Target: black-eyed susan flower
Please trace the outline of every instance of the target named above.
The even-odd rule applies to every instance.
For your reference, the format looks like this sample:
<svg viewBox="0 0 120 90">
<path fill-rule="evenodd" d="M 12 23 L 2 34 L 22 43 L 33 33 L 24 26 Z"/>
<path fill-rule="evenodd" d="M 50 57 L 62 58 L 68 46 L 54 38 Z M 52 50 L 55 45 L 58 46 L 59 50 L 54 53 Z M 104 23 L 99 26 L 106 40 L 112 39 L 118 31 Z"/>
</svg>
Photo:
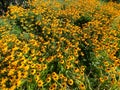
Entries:
<svg viewBox="0 0 120 90">
<path fill-rule="evenodd" d="M 58 61 L 62 64 L 64 64 L 64 60 L 62 60 Z"/>
<path fill-rule="evenodd" d="M 51 77 L 51 74 L 47 74 L 47 77 Z M 53 75 L 54 75 L 54 74 L 53 73 Z"/>
<path fill-rule="evenodd" d="M 55 89 L 57 88 L 57 84 L 55 83 L 54 83 L 50 86 Z"/>
<path fill-rule="evenodd" d="M 55 76 L 57 73 L 56 72 L 52 72 L 52 76 Z"/>
<path fill-rule="evenodd" d="M 36 72 L 36 76 L 40 76 L 40 72 Z"/>
<path fill-rule="evenodd" d="M 65 89 L 67 85 L 67 83 L 66 82 L 62 82 L 61 84 L 62 88 L 64 88 Z"/>
<path fill-rule="evenodd" d="M 36 73 L 36 69 L 31 69 L 30 74 L 33 75 Z"/>
<path fill-rule="evenodd" d="M 21 80 L 17 79 L 15 83 L 16 87 L 19 87 L 21 84 L 22 83 Z"/>
<path fill-rule="evenodd" d="M 84 75 L 84 71 L 80 71 L 80 75 L 83 76 Z"/>
<path fill-rule="evenodd" d="M 84 71 L 85 70 L 85 66 L 82 66 L 81 65 L 80 70 Z"/>
<path fill-rule="evenodd" d="M 57 74 L 55 75 L 53 75 L 52 78 L 54 81 L 57 81 L 59 78 Z"/>
<path fill-rule="evenodd" d="M 40 78 L 39 76 L 35 76 L 35 81 L 38 82 Z"/>
<path fill-rule="evenodd" d="M 79 70 L 76 66 L 76 68 L 74 68 L 74 72 L 76 73 L 80 71 Z"/>
<path fill-rule="evenodd" d="M 24 72 L 22 72 L 21 75 L 22 78 L 26 78 L 28 76 L 28 72 L 26 71 Z"/>
<path fill-rule="evenodd" d="M 72 79 L 69 79 L 68 82 L 69 85 L 73 85 L 73 83 L 74 83 Z"/>
<path fill-rule="evenodd" d="M 79 60 L 75 60 L 74 63 L 77 64 L 79 63 Z"/>
<path fill-rule="evenodd" d="M 42 66 L 42 70 L 43 70 L 47 69 L 47 65 L 46 64 L 42 64 L 41 68 Z"/>
<path fill-rule="evenodd" d="M 109 65 L 108 61 L 105 61 L 104 64 L 107 68 Z"/>
<path fill-rule="evenodd" d="M 63 74 L 59 74 L 59 78 L 62 79 L 64 78 L 64 75 Z"/>
<path fill-rule="evenodd" d="M 35 68 L 35 64 L 33 62 L 30 66 L 31 68 Z"/>
<path fill-rule="evenodd" d="M 55 88 L 51 86 L 50 85 L 49 90 L 55 90 Z"/>
<path fill-rule="evenodd" d="M 67 80 L 67 77 L 64 76 L 63 79 L 64 82 L 67 82 L 68 78 Z"/>
<path fill-rule="evenodd" d="M 104 76 L 104 80 L 108 80 L 108 76 Z"/>
<path fill-rule="evenodd" d="M 29 65 L 27 65 L 25 64 L 23 68 L 23 69 L 27 71 L 29 69 Z"/>
<path fill-rule="evenodd" d="M 48 83 L 51 81 L 51 77 L 47 77 L 46 80 L 47 84 Z"/>
<path fill-rule="evenodd" d="M 8 89 L 11 90 L 15 90 L 17 88 L 15 87 L 17 86 L 13 85 Z"/>
<path fill-rule="evenodd" d="M 116 75 L 114 74 L 109 75 L 112 77 L 110 78 L 116 78 Z"/>
<path fill-rule="evenodd" d="M 79 86 L 80 90 L 86 90 L 85 85 L 82 83 L 81 82 Z"/>
<path fill-rule="evenodd" d="M 38 82 L 38 87 L 42 87 L 43 86 L 43 82 L 44 81 L 40 80 Z"/>
<path fill-rule="evenodd" d="M 9 74 L 8 72 L 8 76 L 13 75 L 15 73 L 15 69 L 10 69 Z"/>
<path fill-rule="evenodd" d="M 65 66 L 66 69 L 70 69 L 70 66 L 68 65 Z"/>
<path fill-rule="evenodd" d="M 39 61 L 42 62 L 46 59 L 44 58 L 39 58 Z"/>
<path fill-rule="evenodd" d="M 112 78 L 111 81 L 111 85 L 113 85 L 117 83 L 117 80 L 114 78 Z"/>
<path fill-rule="evenodd" d="M 106 68 L 105 72 L 106 71 L 108 73 L 112 72 L 111 71 L 111 69 L 110 68 Z"/>
<path fill-rule="evenodd" d="M 42 65 L 40 64 L 36 64 L 36 69 L 40 71 L 42 70 Z"/>
<path fill-rule="evenodd" d="M 104 78 L 100 77 L 99 80 L 102 84 L 104 82 Z"/>
</svg>

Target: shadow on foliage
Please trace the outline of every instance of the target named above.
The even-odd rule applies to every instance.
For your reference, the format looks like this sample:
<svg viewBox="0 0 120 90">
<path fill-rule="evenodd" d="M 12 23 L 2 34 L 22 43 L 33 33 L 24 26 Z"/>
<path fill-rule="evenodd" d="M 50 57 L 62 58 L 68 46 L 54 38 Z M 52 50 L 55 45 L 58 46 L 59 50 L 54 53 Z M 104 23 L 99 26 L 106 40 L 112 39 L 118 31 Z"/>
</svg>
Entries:
<svg viewBox="0 0 120 90">
<path fill-rule="evenodd" d="M 12 5 L 23 5 L 25 8 L 27 0 L 0 0 L 0 15 L 6 14 L 4 13 L 7 12 L 9 6 Z"/>
<path fill-rule="evenodd" d="M 74 24 L 82 28 L 83 28 L 83 26 L 84 24 L 89 22 L 90 20 L 91 22 L 91 17 L 87 16 L 81 16 L 79 19 L 74 22 Z"/>
</svg>

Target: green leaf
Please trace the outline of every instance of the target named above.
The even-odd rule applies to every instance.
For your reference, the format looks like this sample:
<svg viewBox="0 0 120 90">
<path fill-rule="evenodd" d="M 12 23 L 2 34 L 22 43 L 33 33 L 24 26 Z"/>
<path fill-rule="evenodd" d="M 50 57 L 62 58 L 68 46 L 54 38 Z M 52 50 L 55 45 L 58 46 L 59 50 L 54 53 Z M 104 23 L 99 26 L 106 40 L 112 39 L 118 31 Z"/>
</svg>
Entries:
<svg viewBox="0 0 120 90">
<path fill-rule="evenodd" d="M 0 26 L 1 26 L 5 25 L 4 21 L 2 21 L 4 20 L 0 18 Z"/>
<path fill-rule="evenodd" d="M 23 36 L 23 37 L 25 40 L 29 40 L 30 38 L 30 37 L 29 33 L 25 33 L 24 31 Z"/>
<path fill-rule="evenodd" d="M 10 34 L 14 34 L 18 36 L 21 34 L 21 31 L 19 27 L 18 26 L 14 26 L 12 30 L 11 29 Z"/>
<path fill-rule="evenodd" d="M 8 44 L 8 48 L 12 49 L 11 48 L 13 47 L 14 43 L 13 42 L 9 42 Z"/>
</svg>

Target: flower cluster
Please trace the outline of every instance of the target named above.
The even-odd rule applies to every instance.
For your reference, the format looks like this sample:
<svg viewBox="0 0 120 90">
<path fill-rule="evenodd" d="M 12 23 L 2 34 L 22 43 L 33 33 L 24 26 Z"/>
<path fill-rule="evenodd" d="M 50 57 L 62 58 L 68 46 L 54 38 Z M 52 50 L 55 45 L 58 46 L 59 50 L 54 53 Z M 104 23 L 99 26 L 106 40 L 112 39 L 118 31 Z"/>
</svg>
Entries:
<svg viewBox="0 0 120 90">
<path fill-rule="evenodd" d="M 28 0 L 28 6 L 25 8 L 21 6 L 10 6 L 8 11 L 5 16 L 0 17 L 1 22 L 0 23 L 0 89 L 5 90 L 19 90 L 23 89 L 30 90 L 42 90 L 46 89 L 51 90 L 84 90 L 101 89 L 99 90 L 108 89 L 118 89 L 120 86 L 120 49 L 119 51 L 120 43 L 119 31 L 120 25 L 120 16 L 119 18 L 120 10 L 119 11 L 120 5 L 116 3 L 111 2 L 107 3 L 102 3 L 97 0 L 53 0 L 55 1 L 47 0 Z"/>
</svg>

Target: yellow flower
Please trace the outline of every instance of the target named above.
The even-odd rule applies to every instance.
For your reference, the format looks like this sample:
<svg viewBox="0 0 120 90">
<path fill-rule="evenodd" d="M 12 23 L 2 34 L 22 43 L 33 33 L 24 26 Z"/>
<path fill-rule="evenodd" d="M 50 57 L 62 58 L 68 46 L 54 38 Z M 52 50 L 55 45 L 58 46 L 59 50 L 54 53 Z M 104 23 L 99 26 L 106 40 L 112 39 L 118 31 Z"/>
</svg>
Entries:
<svg viewBox="0 0 120 90">
<path fill-rule="evenodd" d="M 70 66 L 68 65 L 65 66 L 66 69 L 70 69 Z"/>
<path fill-rule="evenodd" d="M 31 69 L 30 74 L 34 75 L 36 72 L 36 70 L 35 69 Z"/>
<path fill-rule="evenodd" d="M 116 84 L 117 80 L 114 78 L 111 79 L 111 84 L 114 85 L 112 84 Z"/>
<path fill-rule="evenodd" d="M 38 82 L 40 78 L 38 77 L 40 76 L 35 76 L 35 81 Z"/>
<path fill-rule="evenodd" d="M 81 52 L 81 56 L 84 56 L 84 54 L 85 53 Z"/>
<path fill-rule="evenodd" d="M 108 68 L 105 70 L 107 73 L 111 72 L 110 68 Z"/>
<path fill-rule="evenodd" d="M 28 72 L 26 71 L 21 73 L 21 77 L 26 78 L 28 76 Z"/>
<path fill-rule="evenodd" d="M 116 78 L 116 75 L 114 74 L 109 75 L 112 77 L 110 78 Z"/>
<path fill-rule="evenodd" d="M 9 90 L 15 90 L 16 88 L 16 86 L 14 85 L 10 87 Z"/>
<path fill-rule="evenodd" d="M 56 81 L 60 78 L 59 77 L 56 72 L 53 72 L 52 74 L 52 78 L 55 82 Z"/>
<path fill-rule="evenodd" d="M 46 59 L 44 58 L 40 58 L 39 61 L 42 62 Z"/>
<path fill-rule="evenodd" d="M 1 84 L 5 84 L 8 79 L 9 78 L 3 78 L 2 77 Z"/>
<path fill-rule="evenodd" d="M 46 64 L 42 64 L 42 70 L 43 70 L 47 69 L 47 65 Z"/>
<path fill-rule="evenodd" d="M 49 90 L 55 90 L 55 88 L 51 86 L 50 86 Z"/>
<path fill-rule="evenodd" d="M 41 71 L 42 69 L 42 68 L 41 64 L 36 64 L 36 66 L 37 70 Z"/>
<path fill-rule="evenodd" d="M 104 76 L 104 80 L 108 80 L 108 76 Z"/>
<path fill-rule="evenodd" d="M 85 66 L 82 66 L 81 65 L 80 70 L 84 71 L 85 70 Z"/>
<path fill-rule="evenodd" d="M 104 80 L 101 76 L 99 79 L 102 84 L 104 81 Z"/>
<path fill-rule="evenodd" d="M 84 75 L 84 72 L 82 71 L 80 71 L 80 75 Z"/>
<path fill-rule="evenodd" d="M 22 72 L 21 71 L 17 71 L 17 75 L 19 79 L 20 78 L 22 77 L 21 74 Z"/>
<path fill-rule="evenodd" d="M 74 63 L 77 64 L 79 63 L 79 60 L 75 60 Z"/>
<path fill-rule="evenodd" d="M 54 72 L 53 71 L 52 76 L 54 76 L 58 73 Z"/>
<path fill-rule="evenodd" d="M 67 77 L 64 77 L 63 80 L 65 82 L 68 80 Z"/>
<path fill-rule="evenodd" d="M 85 87 L 85 86 L 82 82 L 79 86 L 80 90 L 86 90 Z"/>
<path fill-rule="evenodd" d="M 31 64 L 31 68 L 35 68 L 35 64 Z"/>
<path fill-rule="evenodd" d="M 76 73 L 80 71 L 79 70 L 78 68 L 74 68 L 74 72 Z"/>
<path fill-rule="evenodd" d="M 69 56 L 68 59 L 69 57 L 69 61 L 74 60 L 76 58 L 73 56 Z"/>
<path fill-rule="evenodd" d="M 8 75 L 9 76 L 14 74 L 15 73 L 15 69 L 10 69 Z"/>
<path fill-rule="evenodd" d="M 68 82 L 69 85 L 73 85 L 73 80 L 71 79 L 69 79 Z"/>
<path fill-rule="evenodd" d="M 38 87 L 42 87 L 43 86 L 43 82 L 44 81 L 40 80 L 38 82 Z"/>
<path fill-rule="evenodd" d="M 53 76 L 52 75 L 52 79 L 55 81 L 57 81 L 59 78 L 57 74 Z"/>
<path fill-rule="evenodd" d="M 21 80 L 17 79 L 19 80 L 16 80 L 15 84 L 18 88 L 21 84 Z"/>
<path fill-rule="evenodd" d="M 52 88 L 56 89 L 57 85 L 56 83 L 53 83 L 51 87 L 54 87 Z"/>
<path fill-rule="evenodd" d="M 46 80 L 47 84 L 48 83 L 51 81 L 51 77 L 47 77 Z"/>
<path fill-rule="evenodd" d="M 36 76 L 40 76 L 40 72 L 38 72 L 37 71 Z"/>
<path fill-rule="evenodd" d="M 67 85 L 66 82 L 62 82 L 61 84 L 63 86 L 61 87 L 65 89 Z"/>
<path fill-rule="evenodd" d="M 62 60 L 58 61 L 62 64 L 64 64 L 64 60 Z"/>
<path fill-rule="evenodd" d="M 64 75 L 63 74 L 59 74 L 59 78 L 62 79 L 64 78 Z"/>
<path fill-rule="evenodd" d="M 109 64 L 106 60 L 104 63 L 104 64 L 106 67 L 110 65 Z"/>
<path fill-rule="evenodd" d="M 24 65 L 23 69 L 24 67 L 24 70 L 28 71 L 27 70 L 29 69 L 29 65 Z"/>
</svg>

